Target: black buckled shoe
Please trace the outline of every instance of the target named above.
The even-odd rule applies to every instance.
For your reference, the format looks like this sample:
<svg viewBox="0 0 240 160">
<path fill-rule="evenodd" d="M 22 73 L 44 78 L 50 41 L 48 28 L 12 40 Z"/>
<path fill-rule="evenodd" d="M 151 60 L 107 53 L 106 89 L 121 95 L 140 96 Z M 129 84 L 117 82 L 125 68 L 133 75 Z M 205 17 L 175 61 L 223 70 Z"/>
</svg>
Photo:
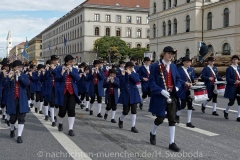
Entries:
<svg viewBox="0 0 240 160">
<path fill-rule="evenodd" d="M 74 131 L 73 130 L 69 130 L 68 135 L 71 136 L 75 136 Z"/>
<path fill-rule="evenodd" d="M 31 103 L 30 104 L 30 108 L 33 108 L 34 105 Z"/>
<path fill-rule="evenodd" d="M 102 118 L 103 117 L 100 112 L 97 116 L 97 117 Z"/>
<path fill-rule="evenodd" d="M 236 121 L 240 122 L 240 118 L 239 116 L 236 120 Z"/>
<path fill-rule="evenodd" d="M 54 117 L 55 123 L 57 121 L 57 117 L 55 115 Z"/>
<path fill-rule="evenodd" d="M 175 120 L 177 121 L 175 122 L 179 124 L 180 120 L 180 117 L 178 116 L 176 116 Z"/>
<path fill-rule="evenodd" d="M 48 117 L 51 117 L 51 114 L 49 110 L 48 113 Z"/>
<path fill-rule="evenodd" d="M 6 123 L 9 127 L 10 125 L 10 123 L 7 119 L 7 123 Z"/>
<path fill-rule="evenodd" d="M 116 120 L 115 119 L 111 119 L 112 124 L 113 123 L 116 123 Z"/>
<path fill-rule="evenodd" d="M 90 111 L 90 115 L 93 115 L 93 111 L 91 109 Z"/>
<path fill-rule="evenodd" d="M 191 122 L 187 123 L 186 122 L 186 126 L 191 128 L 195 128 L 195 126 L 191 124 Z"/>
<path fill-rule="evenodd" d="M 140 110 L 144 109 L 143 108 L 143 103 L 140 103 L 139 106 Z"/>
<path fill-rule="evenodd" d="M 48 115 L 47 117 L 46 115 L 44 120 L 48 121 Z"/>
<path fill-rule="evenodd" d="M 52 122 L 52 126 L 55 127 L 56 126 L 56 122 Z"/>
<path fill-rule="evenodd" d="M 152 145 L 156 145 L 156 135 L 153 135 L 150 131 L 150 142 Z"/>
<path fill-rule="evenodd" d="M 89 110 L 87 107 L 86 109 L 87 113 Z"/>
<path fill-rule="evenodd" d="M 2 110 L 0 110 L 0 114 L 2 114 Z"/>
<path fill-rule="evenodd" d="M 86 106 L 83 104 L 80 105 L 81 109 L 82 109 Z"/>
<path fill-rule="evenodd" d="M 131 130 L 131 132 L 136 133 L 140 132 L 134 127 L 132 127 Z"/>
<path fill-rule="evenodd" d="M 63 131 L 63 124 L 59 124 L 58 126 L 58 130 L 61 131 Z"/>
<path fill-rule="evenodd" d="M 17 143 L 22 143 L 23 142 L 21 136 L 18 136 L 17 139 Z"/>
<path fill-rule="evenodd" d="M 178 146 L 174 143 L 170 144 L 169 145 L 169 149 L 173 151 L 178 152 L 181 150 L 179 149 L 181 148 L 177 147 Z"/>
<path fill-rule="evenodd" d="M 212 111 L 212 115 L 216 116 L 220 116 L 219 115 L 215 110 L 213 113 Z"/>
<path fill-rule="evenodd" d="M 201 109 L 204 114 L 205 112 L 205 108 L 207 108 L 203 106 L 203 105 L 202 103 L 202 108 Z"/>
<path fill-rule="evenodd" d="M 123 128 L 123 121 L 120 120 L 120 116 L 119 118 L 119 120 L 118 124 L 119 128 Z"/>
<path fill-rule="evenodd" d="M 105 113 L 104 115 L 104 119 L 107 120 L 108 114 Z"/>
<path fill-rule="evenodd" d="M 43 114 L 43 112 L 41 111 L 39 111 L 39 114 Z"/>
<path fill-rule="evenodd" d="M 35 113 L 38 113 L 38 108 L 35 108 Z"/>
<path fill-rule="evenodd" d="M 225 110 L 223 111 L 225 119 L 228 119 L 228 112 L 227 114 Z"/>
<path fill-rule="evenodd" d="M 5 120 L 5 115 L 2 115 L 2 120 Z"/>
<path fill-rule="evenodd" d="M 10 131 L 10 137 L 13 138 L 15 137 L 15 133 L 14 130 L 12 131 Z"/>
<path fill-rule="evenodd" d="M 195 111 L 195 108 L 192 107 L 192 111 Z"/>
</svg>

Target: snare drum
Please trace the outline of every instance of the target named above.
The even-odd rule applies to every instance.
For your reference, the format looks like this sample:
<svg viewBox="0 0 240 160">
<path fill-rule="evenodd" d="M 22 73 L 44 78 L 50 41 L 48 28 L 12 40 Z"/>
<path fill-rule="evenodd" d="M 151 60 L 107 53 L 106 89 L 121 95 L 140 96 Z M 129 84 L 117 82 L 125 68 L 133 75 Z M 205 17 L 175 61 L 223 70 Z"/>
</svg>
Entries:
<svg viewBox="0 0 240 160">
<path fill-rule="evenodd" d="M 196 86 L 191 86 L 190 89 L 190 95 L 193 101 L 196 102 L 204 101 L 208 100 L 208 93 L 205 86 L 202 86 L 198 85 L 200 86 L 196 85 L 198 86 L 194 85 Z"/>
<path fill-rule="evenodd" d="M 226 81 L 218 81 L 214 83 L 215 88 L 214 89 L 215 93 L 216 93 L 220 96 L 224 96 L 226 84 Z"/>
<path fill-rule="evenodd" d="M 198 82 L 194 85 L 197 86 L 204 86 L 204 82 Z"/>
</svg>

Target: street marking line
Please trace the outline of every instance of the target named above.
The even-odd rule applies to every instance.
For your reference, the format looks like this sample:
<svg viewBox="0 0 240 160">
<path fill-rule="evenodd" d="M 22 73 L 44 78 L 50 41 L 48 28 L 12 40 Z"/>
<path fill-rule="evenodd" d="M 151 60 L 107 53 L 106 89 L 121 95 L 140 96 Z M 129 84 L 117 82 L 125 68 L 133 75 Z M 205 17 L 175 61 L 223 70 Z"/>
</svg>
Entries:
<svg viewBox="0 0 240 160">
<path fill-rule="evenodd" d="M 234 110 L 228 110 L 231 112 L 238 113 L 238 111 Z M 193 103 L 193 105 L 202 106 L 202 104 Z M 217 109 L 222 110 L 222 111 L 225 110 L 225 109 L 217 107 Z M 206 105 L 206 108 L 212 108 L 212 106 L 210 106 Z"/>
<path fill-rule="evenodd" d="M 35 111 L 33 110 L 31 110 L 34 116 L 35 115 L 38 119 L 48 130 L 53 136 L 62 146 L 69 154 L 74 160 L 92 160 L 89 156 L 78 147 L 68 136 L 61 132 L 59 132 L 57 128 L 51 126 L 51 122 L 50 121 L 46 121 L 42 118 L 44 118 L 42 114 L 35 113 Z M 82 155 L 80 156 L 76 156 L 76 157 L 73 155 Z"/>
<path fill-rule="evenodd" d="M 196 132 L 209 136 L 217 136 L 220 135 L 209 131 L 208 131 L 198 128 L 195 127 L 195 128 L 186 127 L 186 125 L 181 123 L 177 124 L 176 126 L 186 129 Z M 154 119 L 157 117 L 150 115 L 146 115 L 144 116 L 149 117 L 153 119 Z M 165 118 L 164 122 L 168 123 L 168 120 L 166 119 Z"/>
</svg>

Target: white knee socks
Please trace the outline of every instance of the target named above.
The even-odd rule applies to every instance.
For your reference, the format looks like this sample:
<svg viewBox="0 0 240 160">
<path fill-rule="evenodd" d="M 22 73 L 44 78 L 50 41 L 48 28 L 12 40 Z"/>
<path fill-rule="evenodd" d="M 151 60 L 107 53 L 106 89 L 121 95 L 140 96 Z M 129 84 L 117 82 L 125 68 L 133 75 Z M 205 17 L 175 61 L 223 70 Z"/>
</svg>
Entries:
<svg viewBox="0 0 240 160">
<path fill-rule="evenodd" d="M 216 109 L 217 103 L 212 103 L 213 108 L 213 112 L 217 110 Z"/>
<path fill-rule="evenodd" d="M 208 102 L 207 100 L 203 103 L 203 107 L 207 107 L 206 106 Z"/>
<path fill-rule="evenodd" d="M 238 117 L 240 117 L 240 106 L 238 106 Z"/>
<path fill-rule="evenodd" d="M 69 130 L 73 130 L 74 120 L 75 122 L 75 117 L 68 117 L 69 129 Z"/>
<path fill-rule="evenodd" d="M 42 111 L 43 102 L 39 102 L 39 110 Z"/>
<path fill-rule="evenodd" d="M 112 115 L 111 119 L 115 119 L 115 115 L 116 111 L 112 111 Z"/>
<path fill-rule="evenodd" d="M 89 104 L 89 101 L 86 101 L 85 103 L 85 107 L 88 108 Z"/>
<path fill-rule="evenodd" d="M 101 113 L 101 105 L 103 104 L 99 103 L 98 104 L 98 113 Z"/>
<path fill-rule="evenodd" d="M 152 135 L 156 135 L 156 132 L 158 127 L 157 124 L 156 126 L 154 122 L 152 126 L 152 132 L 151 130 Z"/>
<path fill-rule="evenodd" d="M 227 114 L 231 106 L 227 106 L 225 111 Z"/>
<path fill-rule="evenodd" d="M 24 124 L 18 124 L 18 136 L 21 136 L 24 128 Z"/>
<path fill-rule="evenodd" d="M 48 116 L 48 106 L 44 106 L 44 110 L 45 116 Z"/>
<path fill-rule="evenodd" d="M 170 144 L 174 143 L 175 133 L 175 126 L 169 126 L 169 130 L 170 140 Z"/>
<path fill-rule="evenodd" d="M 90 111 L 92 111 L 93 104 L 90 103 Z"/>
<path fill-rule="evenodd" d="M 122 114 L 121 113 L 120 120 L 123 121 L 124 117 L 126 116 Z"/>
<path fill-rule="evenodd" d="M 190 123 L 191 121 L 192 110 L 187 110 L 187 123 Z"/>
<path fill-rule="evenodd" d="M 51 119 L 52 122 L 55 122 L 54 116 L 55 114 L 54 115 L 54 110 L 55 108 L 50 107 L 50 111 Z"/>
<path fill-rule="evenodd" d="M 131 114 L 131 117 L 132 127 L 135 127 L 136 119 L 136 114 Z"/>
</svg>

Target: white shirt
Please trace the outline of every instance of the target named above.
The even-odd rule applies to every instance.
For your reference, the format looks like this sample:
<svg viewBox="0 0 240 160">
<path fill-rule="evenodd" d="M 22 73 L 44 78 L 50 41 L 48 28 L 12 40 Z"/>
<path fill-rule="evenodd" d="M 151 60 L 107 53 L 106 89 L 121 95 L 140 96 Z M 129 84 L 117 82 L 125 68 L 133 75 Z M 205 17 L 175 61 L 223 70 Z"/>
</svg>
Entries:
<svg viewBox="0 0 240 160">
<path fill-rule="evenodd" d="M 238 65 L 236 65 L 232 64 L 231 66 L 235 69 L 237 69 Z"/>
<path fill-rule="evenodd" d="M 166 67 L 167 72 L 169 72 L 170 68 L 171 61 L 167 63 L 163 60 L 162 61 L 163 63 Z"/>
<path fill-rule="evenodd" d="M 20 76 L 16 75 L 16 81 L 18 81 L 18 77 Z"/>
<path fill-rule="evenodd" d="M 120 67 L 119 68 L 121 71 L 125 69 Z"/>
<path fill-rule="evenodd" d="M 144 65 L 144 66 L 149 74 L 150 74 L 149 66 Z"/>
<path fill-rule="evenodd" d="M 208 65 L 208 67 L 213 68 L 213 66 Z"/>
</svg>

